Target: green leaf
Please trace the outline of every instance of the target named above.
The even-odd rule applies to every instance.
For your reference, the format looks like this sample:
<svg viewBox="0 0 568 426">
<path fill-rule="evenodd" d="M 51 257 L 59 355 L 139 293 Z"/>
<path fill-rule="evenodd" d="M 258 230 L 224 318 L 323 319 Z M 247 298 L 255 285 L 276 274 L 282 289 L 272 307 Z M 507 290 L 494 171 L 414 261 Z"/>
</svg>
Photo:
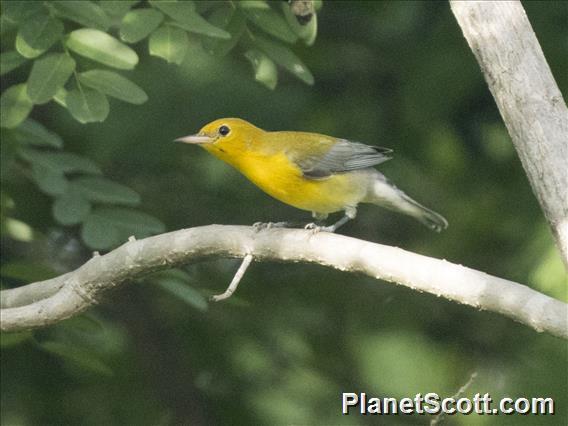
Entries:
<svg viewBox="0 0 568 426">
<path fill-rule="evenodd" d="M 48 102 L 67 81 L 75 69 L 76 62 L 68 55 L 63 53 L 53 53 L 35 61 L 32 67 L 28 81 L 27 92 L 30 99 L 36 104 L 40 104 Z"/>
<path fill-rule="evenodd" d="M 60 136 L 48 130 L 40 123 L 32 119 L 28 118 L 15 130 L 16 134 L 16 140 L 26 144 L 38 146 L 46 146 L 60 148 L 63 146 L 63 142 Z"/>
<path fill-rule="evenodd" d="M 137 9 L 127 13 L 122 20 L 120 28 L 120 38 L 124 41 L 130 43 L 135 43 L 145 38 L 157 28 L 163 20 L 164 17 L 162 13 L 154 9 Z"/>
<path fill-rule="evenodd" d="M 11 347 L 16 346 L 28 340 L 32 337 L 32 333 L 29 331 L 23 331 L 25 332 L 12 333 L 8 333 L 2 332 L 0 335 L 0 347 L 4 349 Z"/>
<path fill-rule="evenodd" d="M 156 280 L 159 287 L 168 292 L 187 304 L 200 311 L 203 312 L 207 311 L 208 307 L 208 302 L 204 296 L 185 282 L 179 279 L 162 277 Z"/>
<path fill-rule="evenodd" d="M 124 242 L 120 228 L 109 226 L 109 221 L 98 215 L 91 213 L 83 222 L 81 229 L 81 237 L 87 246 L 94 250 L 110 249 Z"/>
<path fill-rule="evenodd" d="M 1 127 L 10 128 L 16 127 L 26 119 L 33 107 L 33 103 L 28 97 L 26 84 L 20 84 L 18 85 L 13 85 L 3 92 L 0 98 L 0 123 Z"/>
<path fill-rule="evenodd" d="M 89 215 L 84 222 L 82 227 L 81 234 L 84 241 L 93 249 L 107 249 L 126 241 L 129 237 L 133 235 L 137 238 L 144 238 L 153 234 L 164 232 L 165 227 L 162 222 L 150 215 L 134 210 L 122 208 L 98 208 Z"/>
<path fill-rule="evenodd" d="M 62 22 L 59 19 L 51 17 L 46 13 L 36 15 L 22 24 L 19 29 L 16 39 L 16 49 L 21 55 L 27 58 L 34 58 L 40 55 L 51 47 L 56 41 L 60 39 L 63 33 L 64 29 Z"/>
<path fill-rule="evenodd" d="M 185 16 L 185 13 L 192 12 L 196 11 L 195 2 L 188 0 L 179 1 L 175 0 L 149 0 L 150 5 L 155 8 L 159 9 L 165 13 L 170 16 L 175 15 Z"/>
<path fill-rule="evenodd" d="M 283 11 L 285 17 L 291 29 L 303 40 L 306 45 L 311 46 L 315 41 L 317 34 L 317 14 L 313 13 L 311 18 L 309 22 L 303 25 L 299 22 L 296 16 L 291 10 L 290 4 L 288 2 L 280 4 Z"/>
<path fill-rule="evenodd" d="M 135 51 L 106 33 L 95 29 L 83 28 L 70 33 L 66 43 L 67 47 L 77 53 L 88 58 L 114 68 L 123 69 L 133 69 L 138 62 L 138 57 Z"/>
<path fill-rule="evenodd" d="M 271 8 L 265 0 L 242 0 L 237 3 L 237 4 L 240 8 L 245 9 L 255 9 L 266 10 Z"/>
<path fill-rule="evenodd" d="M 67 226 L 75 225 L 82 222 L 89 214 L 91 210 L 91 204 L 87 199 L 83 197 L 81 193 L 75 190 L 70 190 L 55 199 L 53 206 L 53 215 L 56 221 L 62 225 Z"/>
<path fill-rule="evenodd" d="M 135 5 L 140 2 L 138 0 L 104 0 L 99 3 L 100 6 L 106 14 L 118 17 L 122 17 Z"/>
<path fill-rule="evenodd" d="M 277 38 L 288 43 L 293 43 L 297 41 L 298 37 L 292 30 L 284 18 L 271 8 L 267 9 L 253 8 L 255 9 L 248 8 L 243 9 L 243 10 L 250 21 L 254 23 L 258 27 Z"/>
<path fill-rule="evenodd" d="M 87 199 L 94 202 L 128 205 L 138 205 L 140 202 L 140 197 L 138 193 L 128 187 L 102 177 L 82 177 L 73 180 L 71 184 L 74 189 L 78 191 Z"/>
<path fill-rule="evenodd" d="M 134 104 L 141 104 L 147 101 L 148 97 L 144 91 L 138 86 L 126 78 L 112 71 L 100 70 L 91 70 L 79 74 L 78 78 L 81 83 L 99 91 L 109 96 Z"/>
<path fill-rule="evenodd" d="M 5 277 L 19 280 L 28 283 L 45 280 L 56 277 L 58 274 L 50 267 L 40 263 L 25 261 L 17 261 L 13 262 L 9 262 L 2 265 L 1 272 L 2 277 Z"/>
<path fill-rule="evenodd" d="M 160 57 L 164 59 L 169 63 L 181 64 L 182 63 L 188 49 L 188 45 L 189 41 L 186 32 L 181 29 L 165 25 L 164 25 L 152 33 L 149 40 L 149 51 L 151 55 Z"/>
<path fill-rule="evenodd" d="M 19 54 L 19 53 L 15 51 L 3 53 L 0 56 L 0 75 L 4 75 L 17 68 L 23 64 L 28 60 Z"/>
<path fill-rule="evenodd" d="M 217 27 L 222 28 L 231 34 L 231 39 L 225 40 L 210 38 L 205 38 L 202 40 L 202 44 L 205 50 L 213 55 L 222 56 L 226 55 L 238 42 L 246 27 L 246 22 L 242 14 L 237 10 L 231 7 L 224 7 L 214 10 L 209 19 L 210 22 Z"/>
<path fill-rule="evenodd" d="M 42 2 L 20 1 L 2 1 L 2 18 L 8 22 L 14 24 L 19 24 L 26 21 L 34 15 L 44 10 Z"/>
<path fill-rule="evenodd" d="M 1 223 L 1 233 L 5 235 L 14 240 L 24 242 L 30 242 L 36 239 L 36 234 L 32 228 L 27 224 L 21 221 L 11 218 L 5 218 Z"/>
<path fill-rule="evenodd" d="M 100 6 L 90 1 L 80 0 L 66 0 L 64 1 L 51 1 L 49 4 L 54 7 L 54 8 L 59 15 L 87 27 L 90 27 L 105 31 L 109 29 L 111 25 L 111 21 L 108 15 L 104 12 Z"/>
<path fill-rule="evenodd" d="M 257 34 L 254 38 L 255 44 L 268 56 L 278 64 L 306 83 L 310 85 L 314 84 L 314 77 L 306 66 L 291 50 L 279 43 L 267 39 Z"/>
<path fill-rule="evenodd" d="M 33 164 L 39 165 L 50 169 L 55 172 L 64 174 L 77 172 L 89 174 L 100 174 L 102 173 L 100 169 L 94 162 L 87 158 L 68 152 L 53 152 L 28 148 L 20 150 L 19 155 L 25 160 Z"/>
<path fill-rule="evenodd" d="M 109 111 L 109 104 L 105 95 L 95 90 L 84 87 L 79 89 L 75 89 L 67 93 L 65 100 L 66 105 L 73 117 L 81 123 L 100 122 L 104 121 L 108 115 Z"/>
<path fill-rule="evenodd" d="M 3 129 L 1 131 L 0 154 L 0 182 L 4 182 L 6 178 L 10 177 L 15 169 L 12 167 L 19 167 L 15 163 L 17 155 L 21 145 L 18 141 L 18 129 Z M 4 192 L 0 192 L 2 199 L 0 206 L 3 210 L 4 206 L 5 195 Z M 0 209 L 0 226 L 4 217 L 4 211 Z"/>
<path fill-rule="evenodd" d="M 181 20 L 175 20 L 169 23 L 170 25 L 178 27 L 190 32 L 214 38 L 221 39 L 230 39 L 231 35 L 227 32 L 219 28 L 212 25 L 206 20 L 198 14 L 194 13 L 191 19 L 187 19 L 182 22 Z"/>
<path fill-rule="evenodd" d="M 100 375 L 109 376 L 113 375 L 112 369 L 109 367 L 95 355 L 92 350 L 83 349 L 70 344 L 53 341 L 46 341 L 38 343 L 40 347 L 46 351 L 63 359 L 81 368 Z"/>
<path fill-rule="evenodd" d="M 263 53 L 255 48 L 246 52 L 245 56 L 252 64 L 255 74 L 255 79 L 267 87 L 272 90 L 276 87 L 278 78 L 276 66 L 274 62 Z"/>
<path fill-rule="evenodd" d="M 67 108 L 67 98 L 68 92 L 65 88 L 61 87 L 56 93 L 53 98 L 54 101 L 60 105 L 66 108 Z"/>
<path fill-rule="evenodd" d="M 193 2 L 187 1 L 174 2 L 170 1 L 150 1 L 150 4 L 154 7 L 159 9 L 174 20 L 176 25 L 190 32 L 201 34 L 211 37 L 224 39 L 228 39 L 232 36 L 225 31 L 212 25 L 195 11 L 195 6 Z"/>
<path fill-rule="evenodd" d="M 62 172 L 39 164 L 32 164 L 32 178 L 36 183 L 42 192 L 53 196 L 63 194 L 67 189 L 69 183 Z"/>
</svg>

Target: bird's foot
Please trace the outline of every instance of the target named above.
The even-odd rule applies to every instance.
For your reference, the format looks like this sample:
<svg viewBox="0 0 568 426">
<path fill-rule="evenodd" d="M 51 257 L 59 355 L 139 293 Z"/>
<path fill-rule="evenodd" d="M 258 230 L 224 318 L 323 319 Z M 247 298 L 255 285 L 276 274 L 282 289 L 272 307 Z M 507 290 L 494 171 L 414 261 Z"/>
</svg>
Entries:
<svg viewBox="0 0 568 426">
<path fill-rule="evenodd" d="M 332 226 L 324 226 L 318 225 L 315 223 L 309 223 L 303 227 L 307 230 L 311 230 L 311 233 L 314 234 L 321 232 L 332 232 L 332 234 L 335 230 L 335 228 L 332 224 Z"/>
<path fill-rule="evenodd" d="M 257 222 L 252 225 L 252 226 L 255 231 L 258 232 L 262 230 L 268 230 L 274 228 L 284 228 L 288 226 L 290 224 L 287 222 Z"/>
</svg>

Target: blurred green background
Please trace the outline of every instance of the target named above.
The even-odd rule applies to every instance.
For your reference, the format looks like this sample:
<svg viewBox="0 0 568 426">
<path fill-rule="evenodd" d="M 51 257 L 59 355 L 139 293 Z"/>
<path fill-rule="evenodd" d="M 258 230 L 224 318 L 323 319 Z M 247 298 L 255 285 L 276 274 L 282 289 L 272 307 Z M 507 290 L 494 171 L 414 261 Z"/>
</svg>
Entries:
<svg viewBox="0 0 568 426">
<path fill-rule="evenodd" d="M 553 397 L 557 403 L 555 416 L 446 416 L 445 424 L 469 425 L 566 424 L 568 420 L 568 349 L 564 340 L 537 333 L 508 319 L 372 279 L 311 265 L 253 263 L 235 296 L 225 303 L 206 305 L 204 297 L 224 291 L 241 261 L 219 259 L 187 266 L 186 292 L 180 296 L 176 275 L 168 275 L 126 286 L 85 315 L 32 334 L 2 335 L 1 373 L 1 417 L 3 425 L 124 424 L 148 425 L 221 424 L 428 424 L 425 416 L 381 417 L 341 415 L 341 392 L 366 392 L 373 395 L 400 397 L 429 392 L 451 397 L 477 371 L 477 378 L 464 395 L 489 392 L 492 397 Z M 315 76 L 313 87 L 282 71 L 273 92 L 256 81 L 239 47 L 224 57 L 208 55 L 195 35 L 180 67 L 149 55 L 145 42 L 135 45 L 141 63 L 126 75 L 148 93 L 148 103 L 133 105 L 111 100 L 110 116 L 102 123 L 81 125 L 54 101 L 35 108 L 30 116 L 64 138 L 65 150 L 86 156 L 98 164 L 106 176 L 139 192 L 142 202 L 139 209 L 162 220 L 168 230 L 211 224 L 251 224 L 257 221 L 309 221 L 309 215 L 269 198 L 235 171 L 198 148 L 172 143 L 174 138 L 194 133 L 204 124 L 219 117 L 241 117 L 265 129 L 312 131 L 393 148 L 396 157 L 379 169 L 414 198 L 445 215 L 451 227 L 437 235 L 411 219 L 371 206 L 361 206 L 357 219 L 341 229 L 341 233 L 461 264 L 524 284 L 566 301 L 566 274 L 545 221 L 478 66 L 446 2 L 326 2 L 318 14 L 318 35 L 314 46 L 294 45 L 293 49 Z M 91 256 L 76 227 L 61 227 L 51 216 L 52 200 L 15 168 L 3 174 L 2 193 L 13 201 L 10 216 L 32 227 L 35 235 L 24 242 L 2 235 L 2 264 L 10 270 L 26 270 L 29 281 L 76 268 Z M 523 4 L 562 92 L 568 91 L 568 3 L 530 1 Z M 26 80 L 30 68 L 24 67 L 2 77 L 3 88 Z M 26 274 L 4 274 L 3 287 L 23 284 Z"/>
</svg>

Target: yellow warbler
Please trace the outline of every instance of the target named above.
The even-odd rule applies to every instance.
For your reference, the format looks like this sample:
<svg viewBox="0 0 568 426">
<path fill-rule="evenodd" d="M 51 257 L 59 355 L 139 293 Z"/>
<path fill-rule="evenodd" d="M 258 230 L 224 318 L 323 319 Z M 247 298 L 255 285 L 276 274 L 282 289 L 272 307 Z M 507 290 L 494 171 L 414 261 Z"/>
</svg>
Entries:
<svg viewBox="0 0 568 426">
<path fill-rule="evenodd" d="M 216 120 L 204 126 L 197 134 L 176 139 L 181 142 L 199 145 L 218 158 L 233 166 L 261 189 L 276 199 L 300 209 L 310 211 L 317 220 L 324 220 L 331 212 L 344 211 L 344 217 L 331 226 L 321 227 L 310 224 L 312 228 L 332 232 L 349 220 L 355 218 L 357 205 L 361 203 L 370 203 L 412 216 L 430 228 L 437 231 L 446 228 L 448 223 L 442 216 L 423 206 L 398 189 L 373 167 L 390 159 L 391 150 L 315 133 L 288 131 L 265 131 L 241 119 L 225 118 Z"/>
</svg>

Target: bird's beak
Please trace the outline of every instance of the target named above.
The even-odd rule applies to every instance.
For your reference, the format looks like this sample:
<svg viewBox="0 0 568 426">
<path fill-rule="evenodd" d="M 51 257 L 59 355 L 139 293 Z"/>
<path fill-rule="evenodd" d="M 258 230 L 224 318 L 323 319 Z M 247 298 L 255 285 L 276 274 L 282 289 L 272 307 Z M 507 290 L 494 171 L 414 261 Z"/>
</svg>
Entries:
<svg viewBox="0 0 568 426">
<path fill-rule="evenodd" d="M 195 134 L 196 135 L 191 135 L 175 139 L 175 142 L 179 142 L 193 144 L 206 144 L 214 142 L 214 138 L 205 135 Z"/>
</svg>

